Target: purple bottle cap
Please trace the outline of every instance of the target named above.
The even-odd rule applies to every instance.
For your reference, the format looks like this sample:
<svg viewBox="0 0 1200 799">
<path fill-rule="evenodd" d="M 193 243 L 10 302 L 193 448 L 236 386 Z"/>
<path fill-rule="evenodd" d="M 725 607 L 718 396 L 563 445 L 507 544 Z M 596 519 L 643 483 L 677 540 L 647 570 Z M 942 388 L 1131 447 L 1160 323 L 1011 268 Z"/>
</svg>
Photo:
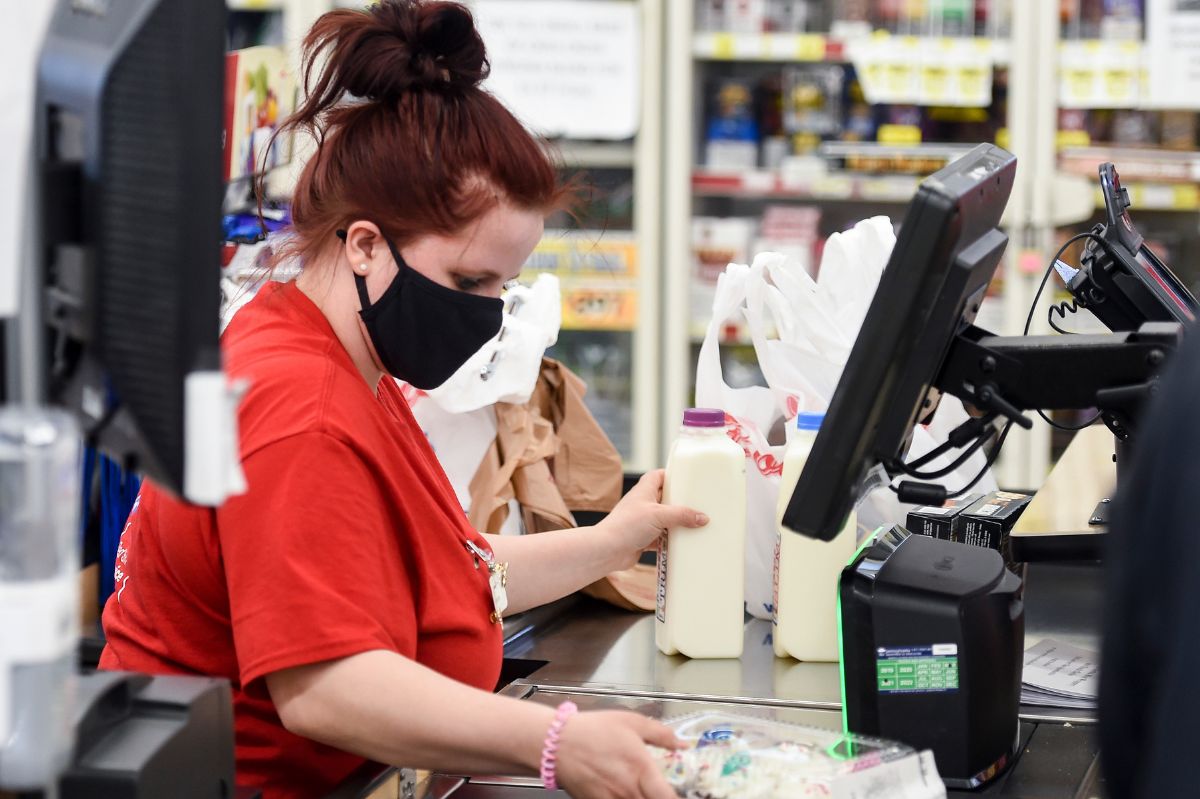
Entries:
<svg viewBox="0 0 1200 799">
<path fill-rule="evenodd" d="M 711 428 L 724 427 L 726 423 L 724 411 L 716 409 L 692 408 L 685 410 L 683 420 L 684 426 L 691 427 Z"/>
</svg>

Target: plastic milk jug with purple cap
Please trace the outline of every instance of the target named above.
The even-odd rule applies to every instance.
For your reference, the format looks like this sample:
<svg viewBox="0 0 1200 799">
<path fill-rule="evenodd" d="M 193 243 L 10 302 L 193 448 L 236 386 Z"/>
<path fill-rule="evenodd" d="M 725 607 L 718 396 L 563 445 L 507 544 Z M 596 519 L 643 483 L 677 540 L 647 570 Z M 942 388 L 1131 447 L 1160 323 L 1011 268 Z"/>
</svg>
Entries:
<svg viewBox="0 0 1200 799">
<path fill-rule="evenodd" d="M 710 522 L 699 529 L 671 529 L 660 539 L 658 565 L 658 591 L 655 640 L 660 651 L 669 655 L 680 654 L 692 658 L 739 658 L 742 652 L 744 620 L 744 571 L 746 532 L 746 488 L 745 455 L 741 447 L 728 437 L 724 411 L 709 409 L 687 409 L 682 428 L 668 458 L 662 502 L 689 507 L 708 515 Z"/>
</svg>

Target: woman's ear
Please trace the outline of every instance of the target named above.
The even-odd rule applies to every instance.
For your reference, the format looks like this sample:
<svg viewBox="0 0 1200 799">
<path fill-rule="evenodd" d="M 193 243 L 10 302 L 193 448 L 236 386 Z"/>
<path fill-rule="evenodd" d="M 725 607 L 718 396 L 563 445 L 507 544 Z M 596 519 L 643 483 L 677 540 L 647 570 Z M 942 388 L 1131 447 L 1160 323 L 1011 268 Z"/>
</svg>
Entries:
<svg viewBox="0 0 1200 799">
<path fill-rule="evenodd" d="M 390 255 L 387 243 L 378 227 L 372 222 L 359 220 L 353 223 L 347 228 L 345 240 L 345 255 L 351 269 L 357 274 L 364 276 L 374 269 L 382 265 Z"/>
</svg>

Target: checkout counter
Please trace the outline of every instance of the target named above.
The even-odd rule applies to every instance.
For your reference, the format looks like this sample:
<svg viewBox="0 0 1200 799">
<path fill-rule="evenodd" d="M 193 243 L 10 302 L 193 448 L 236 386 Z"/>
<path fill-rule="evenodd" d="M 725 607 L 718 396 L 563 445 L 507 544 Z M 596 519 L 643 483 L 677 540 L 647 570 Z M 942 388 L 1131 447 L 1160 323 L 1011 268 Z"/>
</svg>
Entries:
<svg viewBox="0 0 1200 799">
<path fill-rule="evenodd" d="M 836 663 L 803 663 L 773 656 L 770 622 L 751 618 L 746 622 L 744 655 L 740 660 L 693 660 L 659 653 L 654 642 L 654 616 L 629 613 L 590 599 L 574 597 L 505 621 L 505 695 L 554 706 L 569 698 L 583 710 L 628 709 L 656 718 L 669 718 L 716 708 L 834 730 L 841 730 L 841 694 Z M 1101 799 L 1106 796 L 1097 758 L 1096 716 L 1093 711 L 1021 706 L 1020 759 L 999 779 L 978 792 L 949 791 L 951 797 L 985 796 L 1000 799 Z M 1099 536 L 1084 525 L 1099 500 L 1115 485 L 1112 434 L 1101 425 L 1079 432 L 1014 530 L 1015 536 Z M 1059 562 L 1029 563 L 1025 596 L 1027 645 L 1049 637 L 1099 651 L 1101 566 L 1096 562 Z M 448 799 L 530 799 L 546 794 L 536 778 L 464 778 L 448 775 L 388 772 L 367 777 L 340 797 Z"/>
</svg>

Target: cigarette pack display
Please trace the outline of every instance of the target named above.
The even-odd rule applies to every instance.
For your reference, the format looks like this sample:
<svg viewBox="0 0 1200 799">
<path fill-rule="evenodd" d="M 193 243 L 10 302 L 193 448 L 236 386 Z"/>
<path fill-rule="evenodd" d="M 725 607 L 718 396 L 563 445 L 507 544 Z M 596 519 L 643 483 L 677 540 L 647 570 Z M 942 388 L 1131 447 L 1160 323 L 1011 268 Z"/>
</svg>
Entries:
<svg viewBox="0 0 1200 799">
<path fill-rule="evenodd" d="M 1026 506 L 1031 502 L 1032 496 L 1002 491 L 995 491 L 978 500 L 961 514 L 961 543 L 990 548 L 998 551 L 1007 556 L 1007 540 L 1010 532 Z"/>
<path fill-rule="evenodd" d="M 930 754 L 898 743 L 729 713 L 702 713 L 665 722 L 687 746 L 679 751 L 654 750 L 663 771 L 678 796 L 699 799 L 781 799 L 793 797 L 872 796 L 879 785 L 887 785 L 887 795 L 896 799 L 935 799 L 947 795 Z"/>
<path fill-rule="evenodd" d="M 956 535 L 961 527 L 960 516 L 983 496 L 979 494 L 972 494 L 963 498 L 949 501 L 943 506 L 930 506 L 914 508 L 907 516 L 907 528 L 910 532 L 942 540 L 958 540 L 962 537 Z"/>
</svg>

